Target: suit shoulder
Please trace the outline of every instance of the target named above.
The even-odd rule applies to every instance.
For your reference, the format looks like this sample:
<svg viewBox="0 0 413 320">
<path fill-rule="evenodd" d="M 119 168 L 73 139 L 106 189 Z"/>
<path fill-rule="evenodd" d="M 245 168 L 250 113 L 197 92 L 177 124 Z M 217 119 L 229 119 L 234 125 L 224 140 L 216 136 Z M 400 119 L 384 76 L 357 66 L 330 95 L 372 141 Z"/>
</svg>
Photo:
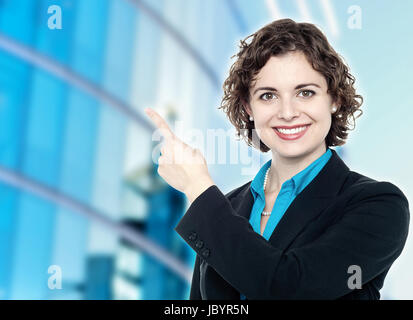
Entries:
<svg viewBox="0 0 413 320">
<path fill-rule="evenodd" d="M 403 223 L 409 220 L 410 216 L 408 199 L 399 187 L 392 183 L 387 181 L 378 181 L 355 172 L 351 172 L 351 179 L 353 180 L 351 184 L 345 191 L 347 200 L 346 207 L 356 207 L 361 206 L 364 204 L 371 210 L 381 211 L 385 215 L 389 215 L 395 220 L 397 216 Z"/>
<path fill-rule="evenodd" d="M 394 184 L 388 181 L 379 181 L 356 172 L 351 171 L 346 181 L 347 187 L 345 188 L 353 193 L 357 194 L 363 197 L 369 196 L 380 195 L 387 195 L 391 197 L 395 197 L 407 203 L 408 203 L 407 198 L 400 188 Z"/>
</svg>

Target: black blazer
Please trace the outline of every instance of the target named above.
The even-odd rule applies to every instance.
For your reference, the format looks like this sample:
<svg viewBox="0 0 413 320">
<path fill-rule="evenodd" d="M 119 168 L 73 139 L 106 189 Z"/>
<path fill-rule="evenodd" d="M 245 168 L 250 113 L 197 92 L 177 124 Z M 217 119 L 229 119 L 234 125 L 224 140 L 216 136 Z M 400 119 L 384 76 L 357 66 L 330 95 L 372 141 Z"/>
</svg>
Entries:
<svg viewBox="0 0 413 320">
<path fill-rule="evenodd" d="M 194 200 L 175 228 L 179 235 L 197 252 L 190 293 L 190 299 L 240 300 L 240 292 L 248 299 L 380 299 L 380 290 L 388 270 L 401 253 L 408 235 L 409 217 L 408 200 L 399 188 L 389 182 L 380 182 L 350 170 L 334 150 L 330 148 L 332 156 L 319 173 L 293 201 L 276 227 L 268 241 L 254 231 L 248 220 L 253 206 L 253 197 L 250 190 L 251 181 L 224 195 L 216 185 L 210 187 Z M 351 265 L 360 266 L 362 285 L 361 289 L 350 289 L 348 283 L 350 277 L 354 276 L 354 270 L 348 270 Z"/>
</svg>

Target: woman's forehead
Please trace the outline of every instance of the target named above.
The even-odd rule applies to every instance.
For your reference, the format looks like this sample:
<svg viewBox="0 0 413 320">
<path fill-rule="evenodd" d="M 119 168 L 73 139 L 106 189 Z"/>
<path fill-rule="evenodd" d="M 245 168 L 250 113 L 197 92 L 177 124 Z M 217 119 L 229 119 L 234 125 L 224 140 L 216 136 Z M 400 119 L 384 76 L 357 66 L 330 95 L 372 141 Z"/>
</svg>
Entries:
<svg viewBox="0 0 413 320">
<path fill-rule="evenodd" d="M 322 74 L 314 69 L 303 54 L 298 52 L 294 52 L 280 56 L 272 56 L 258 73 L 251 85 L 251 89 L 253 93 L 258 87 L 267 87 L 269 86 L 274 87 L 278 90 L 289 89 L 294 89 L 301 84 L 312 83 L 316 84 L 320 87 L 323 88 L 327 86 L 327 82 Z"/>
</svg>

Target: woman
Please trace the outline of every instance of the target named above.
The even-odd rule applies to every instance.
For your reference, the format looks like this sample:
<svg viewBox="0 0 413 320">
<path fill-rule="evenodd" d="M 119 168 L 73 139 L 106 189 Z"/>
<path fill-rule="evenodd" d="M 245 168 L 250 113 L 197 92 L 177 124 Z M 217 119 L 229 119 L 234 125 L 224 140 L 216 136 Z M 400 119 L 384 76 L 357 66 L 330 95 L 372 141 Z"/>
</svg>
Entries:
<svg viewBox="0 0 413 320">
<path fill-rule="evenodd" d="M 241 49 L 224 85 L 224 95 L 221 106 L 240 135 L 263 152 L 271 151 L 273 158 L 263 165 L 253 180 L 224 195 L 211 179 L 205 160 L 201 153 L 179 140 L 155 111 L 145 109 L 166 138 L 161 150 L 158 172 L 170 185 L 186 194 L 191 204 L 175 229 L 197 253 L 191 286 L 190 299 L 379 299 L 384 279 L 390 267 L 402 251 L 408 234 L 409 218 L 408 201 L 399 188 L 388 182 L 381 182 L 351 171 L 331 147 L 345 144 L 351 120 L 355 120 L 355 111 L 361 112 L 362 97 L 356 94 L 353 77 L 340 57 L 329 44 L 323 33 L 312 24 L 283 19 L 269 24 L 253 34 L 252 42 L 241 41 Z M 187 163 L 177 162 L 177 154 Z"/>
</svg>

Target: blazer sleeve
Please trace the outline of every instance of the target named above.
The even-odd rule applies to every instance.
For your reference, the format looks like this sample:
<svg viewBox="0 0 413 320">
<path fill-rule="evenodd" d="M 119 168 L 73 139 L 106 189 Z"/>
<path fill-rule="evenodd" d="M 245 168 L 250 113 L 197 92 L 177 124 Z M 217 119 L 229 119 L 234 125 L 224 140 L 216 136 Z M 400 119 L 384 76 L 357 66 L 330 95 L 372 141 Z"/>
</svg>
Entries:
<svg viewBox="0 0 413 320">
<path fill-rule="evenodd" d="M 192 279 L 190 291 L 190 295 L 189 299 L 192 300 L 202 300 L 202 297 L 200 291 L 200 256 L 196 255 L 194 268 L 192 276 Z"/>
<path fill-rule="evenodd" d="M 376 182 L 358 191 L 348 202 L 340 219 L 329 227 L 311 243 L 301 247 L 296 247 L 283 251 L 272 245 L 264 238 L 254 231 L 247 219 L 236 214 L 229 201 L 216 185 L 210 187 L 194 200 L 175 228 L 182 238 L 223 278 L 248 299 L 336 299 L 351 292 L 348 282 L 350 276 L 349 267 L 355 265 L 360 267 L 363 285 L 389 268 L 402 251 L 408 234 L 409 216 L 408 201 L 402 192 L 394 185 L 388 182 Z"/>
</svg>

